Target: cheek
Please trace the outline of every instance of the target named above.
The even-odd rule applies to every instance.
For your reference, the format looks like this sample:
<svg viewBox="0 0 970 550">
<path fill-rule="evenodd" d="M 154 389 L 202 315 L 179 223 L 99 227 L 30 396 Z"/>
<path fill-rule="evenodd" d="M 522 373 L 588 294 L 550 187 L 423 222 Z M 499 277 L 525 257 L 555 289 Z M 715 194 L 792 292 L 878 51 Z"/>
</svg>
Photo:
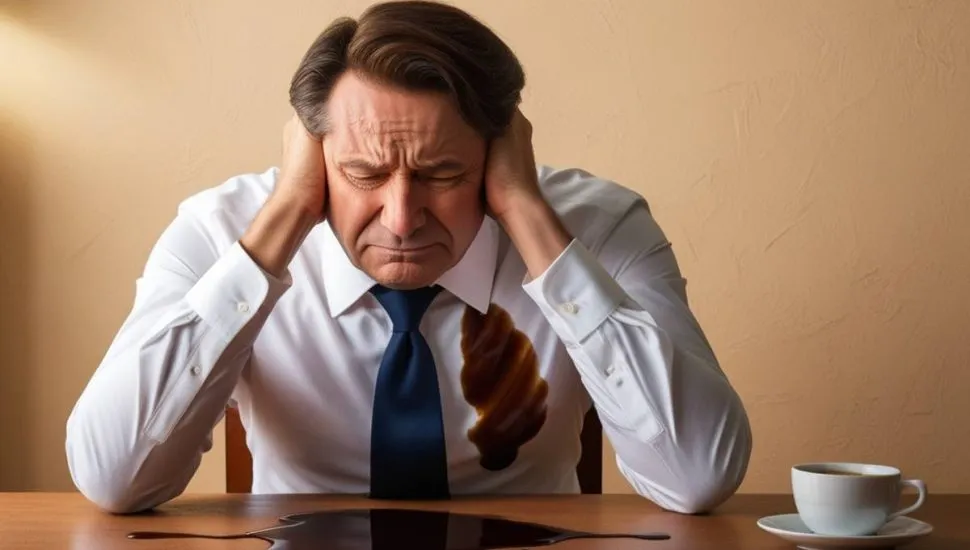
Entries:
<svg viewBox="0 0 970 550">
<path fill-rule="evenodd" d="M 451 192 L 442 194 L 434 199 L 431 209 L 436 218 L 448 231 L 452 237 L 454 246 L 462 250 L 473 240 L 479 229 L 484 213 L 484 206 L 480 191 L 480 186 L 464 186 Z"/>
<path fill-rule="evenodd" d="M 355 259 L 357 254 L 356 244 L 360 235 L 379 209 L 379 204 L 373 204 L 376 194 L 364 194 L 339 179 L 328 178 L 327 220 L 351 257 Z"/>
</svg>

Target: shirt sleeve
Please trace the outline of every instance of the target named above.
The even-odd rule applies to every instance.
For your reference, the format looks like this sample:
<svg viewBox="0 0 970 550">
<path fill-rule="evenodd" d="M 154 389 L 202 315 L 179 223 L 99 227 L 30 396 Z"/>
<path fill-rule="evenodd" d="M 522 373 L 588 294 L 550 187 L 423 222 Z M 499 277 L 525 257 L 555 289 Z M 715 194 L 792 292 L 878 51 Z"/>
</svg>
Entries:
<svg viewBox="0 0 970 550">
<path fill-rule="evenodd" d="M 222 417 L 250 353 L 251 346 L 271 309 L 291 284 L 288 273 L 281 280 L 268 275 L 235 243 L 220 253 L 204 225 L 192 215 L 181 211 L 153 248 L 141 277 L 137 280 L 133 307 L 77 402 L 67 421 L 66 452 L 71 477 L 81 493 L 98 505 L 112 512 L 131 512 L 151 508 L 181 494 L 198 468 L 203 453 L 212 447 L 211 431 Z"/>
<path fill-rule="evenodd" d="M 751 431 L 743 404 L 723 372 L 687 301 L 686 286 L 669 243 L 644 205 L 632 209 L 616 227 L 595 255 L 581 242 L 575 239 L 542 275 L 523 285 L 565 345 L 573 360 L 615 450 L 618 469 L 637 492 L 669 510 L 690 513 L 710 510 L 734 493 L 744 477 L 751 450 Z"/>
</svg>

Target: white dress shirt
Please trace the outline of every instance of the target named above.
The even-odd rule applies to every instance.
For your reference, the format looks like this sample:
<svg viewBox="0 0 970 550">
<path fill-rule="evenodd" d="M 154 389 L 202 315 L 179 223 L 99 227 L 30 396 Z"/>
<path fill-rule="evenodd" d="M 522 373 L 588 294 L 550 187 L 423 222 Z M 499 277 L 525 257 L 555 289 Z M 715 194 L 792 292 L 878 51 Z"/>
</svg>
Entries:
<svg viewBox="0 0 970 550">
<path fill-rule="evenodd" d="M 539 167 L 540 188 L 574 240 L 542 276 L 529 280 L 524 262 L 499 225 L 487 216 L 464 258 L 437 281 L 443 288 L 420 325 L 435 358 L 441 395 L 451 494 L 579 492 L 576 474 L 583 415 L 594 404 L 615 453 L 619 470 L 637 492 L 671 511 L 708 511 L 733 493 L 745 475 L 751 448 L 751 433 L 743 404 L 723 373 L 688 305 L 684 283 L 670 246 L 643 199 L 630 190 L 580 171 Z M 351 263 L 326 222 L 310 232 L 282 279 L 269 276 L 237 243 L 276 183 L 277 168 L 258 174 L 243 174 L 185 200 L 153 249 L 137 285 L 133 307 L 67 421 L 66 453 L 72 479 L 86 497 L 107 510 L 122 512 L 151 508 L 181 494 L 211 445 L 211 433 L 229 404 L 238 407 L 253 459 L 253 493 L 368 493 L 371 413 L 377 371 L 392 329 L 388 315 L 368 291 L 375 282 Z M 480 451 L 467 434 L 478 420 L 478 410 L 467 402 L 462 385 L 461 323 L 464 315 L 483 315 L 491 309 L 506 312 L 534 349 L 539 375 L 546 385 L 545 420 L 535 436 L 519 445 L 514 462 L 494 471 L 482 467 Z M 522 404 L 509 400 L 501 406 L 513 412 L 499 428 L 507 428 Z"/>
</svg>

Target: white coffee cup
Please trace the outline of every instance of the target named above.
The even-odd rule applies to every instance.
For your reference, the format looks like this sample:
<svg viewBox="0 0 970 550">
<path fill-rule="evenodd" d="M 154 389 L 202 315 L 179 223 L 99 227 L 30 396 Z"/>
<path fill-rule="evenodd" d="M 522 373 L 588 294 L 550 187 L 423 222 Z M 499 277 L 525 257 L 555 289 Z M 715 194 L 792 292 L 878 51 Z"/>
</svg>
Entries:
<svg viewBox="0 0 970 550">
<path fill-rule="evenodd" d="M 817 534 L 839 536 L 856 536 L 873 535 L 886 523 L 893 518 L 910 513 L 923 505 L 928 491 L 922 480 L 903 480 L 899 469 L 889 466 L 855 463 L 821 462 L 795 465 L 791 471 L 793 495 L 799 515 L 805 525 Z M 902 489 L 907 486 L 915 488 L 918 492 L 917 500 L 913 505 L 901 510 L 897 510 Z"/>
</svg>

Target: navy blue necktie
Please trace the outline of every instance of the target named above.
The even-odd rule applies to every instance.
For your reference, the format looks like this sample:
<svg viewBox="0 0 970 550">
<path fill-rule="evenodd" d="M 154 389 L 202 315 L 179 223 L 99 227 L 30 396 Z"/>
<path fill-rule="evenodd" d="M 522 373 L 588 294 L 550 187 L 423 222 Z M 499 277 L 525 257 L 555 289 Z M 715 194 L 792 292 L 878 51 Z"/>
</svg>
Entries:
<svg viewBox="0 0 970 550">
<path fill-rule="evenodd" d="M 434 359 L 426 341 L 419 331 L 420 322 L 426 310 L 441 289 L 437 286 L 405 291 L 394 290 L 378 285 L 370 290 L 386 311 L 393 322 L 393 331 L 378 372 L 374 398 L 371 443 L 371 498 L 434 499 L 449 497 L 446 451 L 439 389 Z"/>
</svg>

